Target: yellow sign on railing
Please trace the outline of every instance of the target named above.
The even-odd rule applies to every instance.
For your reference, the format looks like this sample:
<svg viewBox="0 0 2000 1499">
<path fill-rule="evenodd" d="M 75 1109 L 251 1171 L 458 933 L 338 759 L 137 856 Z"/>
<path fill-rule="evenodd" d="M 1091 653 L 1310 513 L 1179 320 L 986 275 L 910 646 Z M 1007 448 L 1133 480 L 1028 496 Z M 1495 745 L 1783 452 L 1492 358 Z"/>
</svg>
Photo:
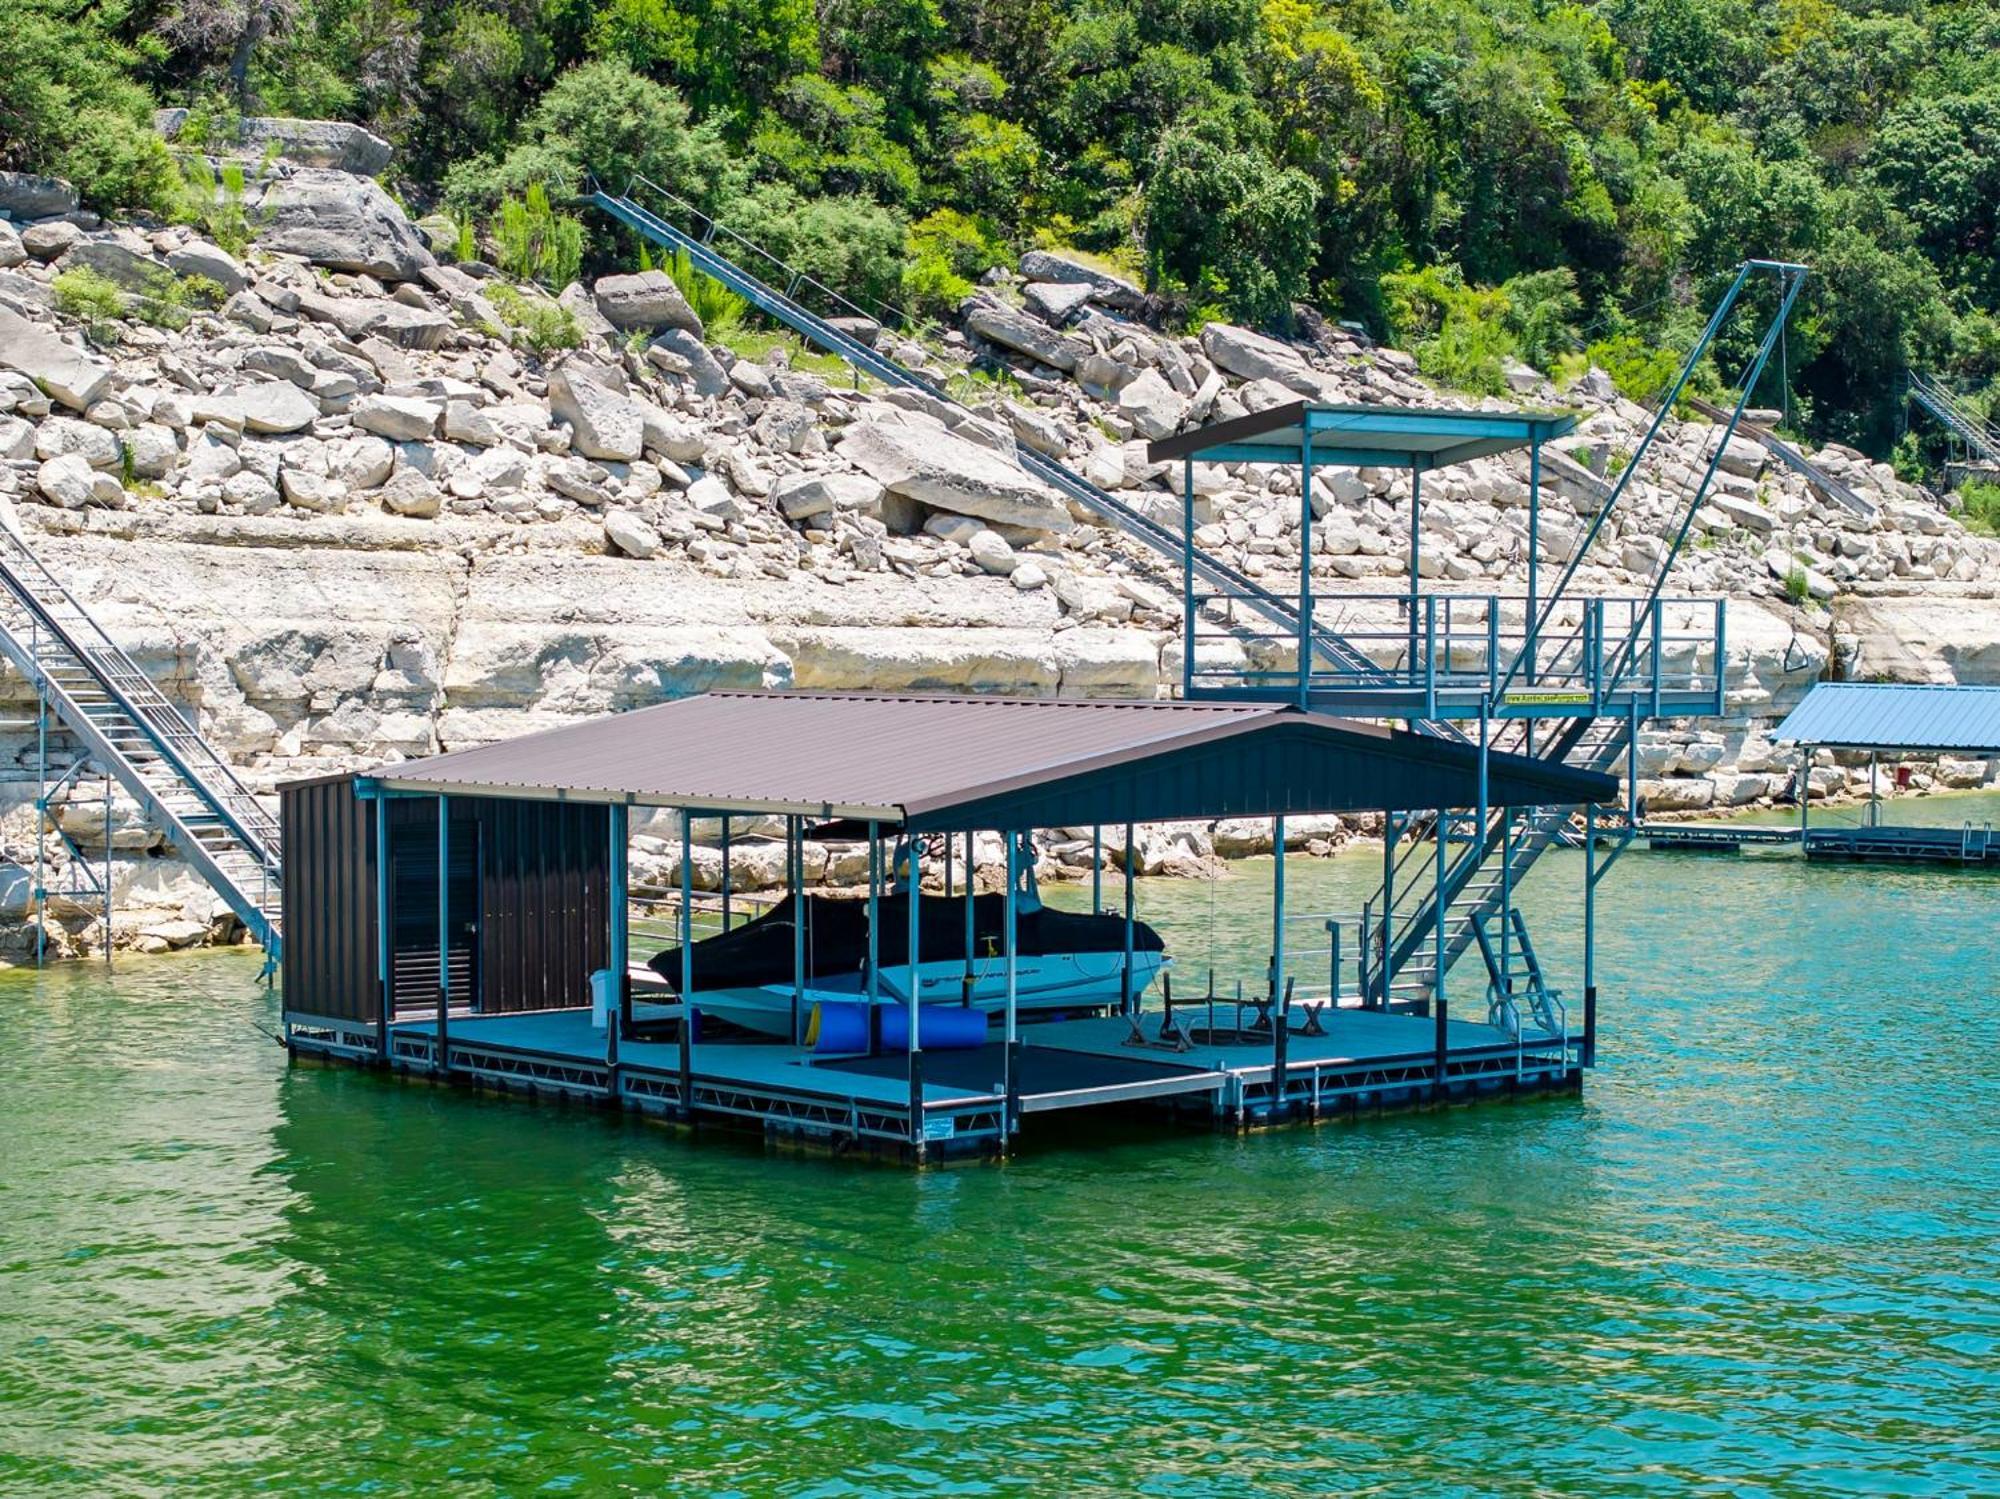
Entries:
<svg viewBox="0 0 2000 1499">
<path fill-rule="evenodd" d="M 1579 706 L 1591 704 L 1592 694 L 1586 689 L 1557 689 L 1513 688 L 1502 694 L 1506 706 L 1523 707 Z"/>
</svg>

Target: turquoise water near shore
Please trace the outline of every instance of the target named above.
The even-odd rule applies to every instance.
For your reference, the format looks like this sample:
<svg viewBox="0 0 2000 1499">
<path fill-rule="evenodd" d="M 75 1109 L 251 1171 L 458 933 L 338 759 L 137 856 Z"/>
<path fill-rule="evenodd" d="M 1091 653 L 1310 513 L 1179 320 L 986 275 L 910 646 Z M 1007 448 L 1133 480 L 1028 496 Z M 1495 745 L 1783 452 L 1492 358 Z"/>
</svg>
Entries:
<svg viewBox="0 0 2000 1499">
<path fill-rule="evenodd" d="M 1968 1494 L 2000 1492 L 2000 1092 L 1994 1059 L 2000 878 L 1632 852 L 1604 887 L 1602 1064 L 1581 1096 L 1223 1138 L 1128 1128 L 1040 1138 L 1015 1162 L 922 1174 L 765 1153 L 760 1147 L 321 1067 L 287 1067 L 252 955 L 209 954 L 0 976 L 0 1494 L 39 1495 L 304 1493 L 1051 1494 Z M 1148 882 L 1140 909 L 1167 929 L 1186 969 L 1257 961 L 1267 942 L 1269 860 L 1215 882 Z M 1525 892 L 1543 944 L 1568 965 L 1580 854 L 1549 857 Z M 1295 907 L 1350 908 L 1374 888 L 1375 857 L 1289 861 Z"/>
</svg>

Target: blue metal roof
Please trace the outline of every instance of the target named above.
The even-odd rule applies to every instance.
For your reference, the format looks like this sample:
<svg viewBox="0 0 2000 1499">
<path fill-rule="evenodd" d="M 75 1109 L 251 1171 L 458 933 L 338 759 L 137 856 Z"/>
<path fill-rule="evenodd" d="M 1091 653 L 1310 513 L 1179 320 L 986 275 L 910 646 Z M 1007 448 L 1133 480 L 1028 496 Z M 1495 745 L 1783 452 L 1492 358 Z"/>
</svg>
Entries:
<svg viewBox="0 0 2000 1499">
<path fill-rule="evenodd" d="M 1820 683 L 1780 724 L 1773 738 L 1809 746 L 1894 751 L 1946 751 L 2000 753 L 2000 687 L 1866 683 Z"/>
<path fill-rule="evenodd" d="M 1152 442 L 1147 457 L 1155 462 L 1191 457 L 1210 462 L 1299 463 L 1309 449 L 1314 465 L 1435 469 L 1562 436 L 1576 427 L 1576 415 L 1552 412 L 1494 412 L 1308 403 L 1300 400 Z"/>
</svg>

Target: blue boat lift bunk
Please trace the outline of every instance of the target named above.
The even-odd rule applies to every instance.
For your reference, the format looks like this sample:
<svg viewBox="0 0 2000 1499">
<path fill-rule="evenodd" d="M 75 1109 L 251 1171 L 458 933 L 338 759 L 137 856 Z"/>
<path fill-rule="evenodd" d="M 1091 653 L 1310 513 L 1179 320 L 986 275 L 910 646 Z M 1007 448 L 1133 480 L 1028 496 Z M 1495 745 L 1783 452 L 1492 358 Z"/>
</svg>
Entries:
<svg viewBox="0 0 2000 1499">
<path fill-rule="evenodd" d="M 287 896 L 299 925 L 286 953 L 284 1033 L 295 1054 L 336 1057 L 479 1086 L 580 1098 L 682 1122 L 747 1124 L 777 1138 L 924 1158 L 1008 1152 L 1026 1121 L 1043 1113 L 1139 1102 L 1225 1126 L 1505 1092 L 1575 1087 L 1595 1048 L 1594 1024 L 1521 1017 L 1507 998 L 1484 994 L 1455 1017 L 1441 982 L 1422 1013 L 1398 1012 L 1334 965 L 1327 989 L 1311 993 L 1299 975 L 1329 971 L 1322 953 L 1290 950 L 1283 858 L 1272 861 L 1270 962 L 1250 981 L 1246 1003 L 1136 983 L 1134 886 L 1127 880 L 1110 987 L 1091 1003 L 1031 1012 L 1019 1003 L 1022 839 L 1037 829 L 1090 826 L 1132 846 L 1139 825 L 1196 818 L 1278 818 L 1343 811 L 1496 805 L 1591 806 L 1617 795 L 1611 777 L 1280 705 L 1048 701 L 797 693 L 712 693 L 425 760 L 283 788 L 285 822 L 299 834 Z M 718 819 L 781 826 L 791 897 L 807 897 L 805 838 L 829 820 L 864 829 L 869 855 L 866 961 L 840 985 L 805 970 L 803 923 L 795 922 L 787 1020 L 776 1035 L 706 1020 L 693 929 L 695 824 Z M 930 865 L 932 891 L 913 901 L 886 889 L 893 846 L 967 849 L 975 834 L 1002 834 L 1008 864 L 997 952 L 945 941 L 946 982 L 934 986 L 928 956 L 939 902 L 972 904 L 971 886 Z M 671 816 L 681 839 L 679 941 L 655 962 L 678 978 L 665 995 L 630 977 L 630 828 L 637 813 Z M 858 1002 L 874 1019 L 834 1052 L 814 1032 Z M 973 968 L 1004 973 L 1004 999 L 973 1023 Z M 599 1029 L 588 999 L 591 971 L 618 977 Z"/>
<path fill-rule="evenodd" d="M 1150 443 L 1148 458 L 1182 465 L 1183 527 L 1189 541 L 1183 568 L 1183 679 L 1188 697 L 1251 700 L 1284 699 L 1337 714 L 1410 719 L 1696 715 L 1721 712 L 1725 648 L 1722 600 L 1567 596 L 1568 572 L 1553 592 L 1543 590 L 1542 451 L 1576 427 L 1574 415 L 1549 412 L 1491 412 L 1324 404 L 1300 400 Z M 1422 587 L 1423 478 L 1451 466 L 1524 448 L 1529 455 L 1524 595 L 1426 593 Z M 1300 565 L 1296 592 L 1259 594 L 1287 605 L 1296 627 L 1273 629 L 1248 593 L 1201 587 L 1196 568 L 1196 463 L 1281 465 L 1298 471 Z M 1329 467 L 1396 470 L 1409 476 L 1406 588 L 1398 594 L 1316 589 L 1312 571 L 1316 471 Z M 1315 629 L 1315 615 L 1335 627 Z"/>
<path fill-rule="evenodd" d="M 2000 757 L 2000 686 L 1827 682 L 1816 684 L 1774 731 L 1773 742 L 1794 744 L 1799 752 L 1798 840 L 1808 860 L 1856 862 L 1899 862 L 2000 867 L 2000 842 L 1994 839 L 1991 819 L 1967 820 L 1956 826 L 1884 825 L 1878 778 L 1882 758 L 1946 754 L 1985 759 Z M 1868 754 L 1870 774 L 1869 797 L 1860 826 L 1811 827 L 1809 781 L 1812 759 L 1820 749 Z"/>
</svg>

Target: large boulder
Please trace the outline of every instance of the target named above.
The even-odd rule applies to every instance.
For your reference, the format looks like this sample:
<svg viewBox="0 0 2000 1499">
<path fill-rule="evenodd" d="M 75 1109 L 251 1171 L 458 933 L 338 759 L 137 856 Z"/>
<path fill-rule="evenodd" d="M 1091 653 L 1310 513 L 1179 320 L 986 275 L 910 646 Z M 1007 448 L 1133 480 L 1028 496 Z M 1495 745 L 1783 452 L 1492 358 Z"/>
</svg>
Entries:
<svg viewBox="0 0 2000 1499">
<path fill-rule="evenodd" d="M 50 397 L 79 412 L 86 409 L 108 391 L 113 374 L 111 368 L 70 345 L 44 327 L 0 307 L 0 366 L 27 376 Z"/>
<path fill-rule="evenodd" d="M 143 293 L 151 291 L 171 275 L 165 263 L 121 241 L 115 234 L 83 239 L 73 245 L 62 258 L 61 270 L 88 269 L 128 291 Z"/>
<path fill-rule="evenodd" d="M 548 396 L 554 416 L 572 426 L 572 448 L 584 457 L 629 463 L 643 457 L 647 417 L 640 404 L 597 383 L 580 369 L 568 365 L 548 376 Z"/>
<path fill-rule="evenodd" d="M 632 274 L 599 277 L 592 290 L 597 311 L 615 328 L 624 331 L 652 331 L 670 327 L 686 330 L 698 339 L 704 335 L 703 326 L 672 277 L 662 270 L 650 270 Z"/>
<path fill-rule="evenodd" d="M 198 420 L 212 420 L 256 434 L 282 434 L 306 429 L 321 413 L 315 399 L 288 381 L 277 380 L 243 386 L 199 399 L 194 413 Z"/>
<path fill-rule="evenodd" d="M 966 316 L 966 328 L 979 336 L 1059 370 L 1071 371 L 1090 349 L 1087 344 L 1052 329 L 1046 324 L 999 303 L 982 300 L 972 307 Z"/>
<path fill-rule="evenodd" d="M 1119 390 L 1116 401 L 1121 413 L 1131 420 L 1143 437 L 1156 440 L 1169 436 L 1177 430 L 1186 412 L 1188 403 L 1157 370 L 1146 369 Z"/>
<path fill-rule="evenodd" d="M 373 177 L 385 170 L 393 157 L 393 147 L 384 139 L 358 125 L 340 121 L 271 117 L 249 117 L 239 120 L 234 141 L 205 138 L 202 149 L 228 155 L 261 158 L 274 147 L 278 156 L 301 167 L 320 168 Z M 154 129 L 166 139 L 176 139 L 184 125 L 189 111 L 180 108 L 155 111 Z"/>
<path fill-rule="evenodd" d="M 427 307 L 417 307 L 385 297 L 332 297 L 310 292 L 299 294 L 299 310 L 309 317 L 335 325 L 346 337 L 359 343 L 374 337 L 402 349 L 431 350 L 439 348 L 454 329 L 450 319 Z"/>
<path fill-rule="evenodd" d="M 1268 380 L 1313 400 L 1334 401 L 1340 399 L 1336 382 L 1307 365 L 1302 354 L 1290 345 L 1240 327 L 1213 322 L 1202 331 L 1201 342 L 1204 353 L 1216 367 L 1246 380 Z"/>
<path fill-rule="evenodd" d="M 59 179 L 20 172 L 0 172 L 0 211 L 15 220 L 29 220 L 57 216 L 75 211 L 79 205 L 76 190 L 69 184 Z"/>
<path fill-rule="evenodd" d="M 1088 287 L 1090 299 L 1104 306 L 1125 311 L 1137 311 L 1145 305 L 1145 294 L 1132 283 L 1094 268 L 1072 257 L 1054 251 L 1034 250 L 1023 256 L 1020 265 L 1023 276 L 1030 282 L 1071 284 Z"/>
<path fill-rule="evenodd" d="M 265 250 L 296 255 L 331 269 L 369 274 L 381 280 L 412 280 L 435 262 L 422 237 L 394 201 L 373 180 L 339 171 L 303 168 L 270 184 L 251 218 L 261 228 L 257 240 Z"/>
<path fill-rule="evenodd" d="M 1006 525 L 1064 533 L 1072 527 L 1068 511 L 1059 493 L 992 450 L 938 427 L 864 419 L 848 426 L 840 442 L 840 453 L 890 491 L 938 509 Z"/>
<path fill-rule="evenodd" d="M 728 373 L 698 336 L 684 329 L 668 328 L 658 334 L 646 351 L 648 362 L 669 373 L 690 378 L 698 395 L 713 396 L 727 391 L 731 384 Z"/>
<path fill-rule="evenodd" d="M 787 520 L 801 521 L 835 512 L 854 514 L 879 515 L 884 487 L 867 475 L 840 473 L 802 473 L 781 478 L 773 487 L 771 497 Z"/>
<path fill-rule="evenodd" d="M 250 277 L 239 262 L 218 246 L 203 240 L 194 240 L 167 255 L 167 265 L 178 277 L 202 276 L 219 284 L 225 293 L 232 296 L 250 286 Z"/>
<path fill-rule="evenodd" d="M 412 397 L 401 397 L 380 394 L 364 397 L 349 414 L 355 427 L 393 441 L 412 441 L 428 439 L 433 435 L 444 409 L 438 402 Z"/>
</svg>

